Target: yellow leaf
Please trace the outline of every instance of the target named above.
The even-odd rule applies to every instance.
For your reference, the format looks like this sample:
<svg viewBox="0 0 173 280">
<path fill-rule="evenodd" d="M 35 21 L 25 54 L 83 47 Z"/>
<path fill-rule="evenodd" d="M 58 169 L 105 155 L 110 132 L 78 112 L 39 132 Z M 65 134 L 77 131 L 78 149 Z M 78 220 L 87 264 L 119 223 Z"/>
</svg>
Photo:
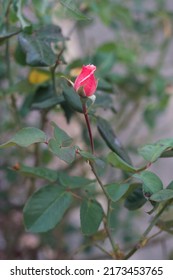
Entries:
<svg viewBox="0 0 173 280">
<path fill-rule="evenodd" d="M 82 67 L 78 67 L 71 69 L 70 74 L 70 76 L 75 77 L 77 77 L 80 73 L 82 69 L 80 68 Z"/>
<path fill-rule="evenodd" d="M 32 70 L 29 74 L 28 79 L 31 84 L 39 84 L 44 82 L 50 79 L 50 75 L 49 74 L 33 69 L 35 70 Z"/>
</svg>

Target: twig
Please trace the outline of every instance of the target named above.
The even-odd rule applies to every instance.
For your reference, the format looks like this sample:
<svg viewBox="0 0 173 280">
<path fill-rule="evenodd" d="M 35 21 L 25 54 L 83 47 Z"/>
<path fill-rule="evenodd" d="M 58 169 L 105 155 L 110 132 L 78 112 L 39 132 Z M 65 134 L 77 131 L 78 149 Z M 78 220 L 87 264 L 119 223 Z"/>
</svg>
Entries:
<svg viewBox="0 0 173 280">
<path fill-rule="evenodd" d="M 54 92 L 55 94 L 56 92 L 56 84 L 55 73 L 56 69 L 60 63 L 60 58 L 63 53 L 65 49 L 65 47 L 63 47 L 57 57 L 56 61 L 54 65 L 50 67 L 50 71 L 52 80 L 52 84 Z"/>
<path fill-rule="evenodd" d="M 8 85 L 10 88 L 13 84 L 12 73 L 11 69 L 10 52 L 10 45 L 9 40 L 6 40 L 5 56 L 6 64 L 6 75 L 8 79 Z M 11 102 L 11 110 L 13 114 L 14 119 L 16 120 L 16 123 L 19 127 L 21 124 L 21 122 L 20 117 L 18 113 L 18 107 L 17 109 L 16 99 L 14 95 L 14 94 L 10 96 Z M 12 1 L 9 1 L 5 15 L 5 27 L 7 32 L 9 29 L 9 17 L 10 7 L 12 3 Z"/>
<path fill-rule="evenodd" d="M 98 244 L 94 244 L 94 246 L 101 250 L 102 252 L 112 258 L 112 254 L 108 252 L 102 247 Z"/>
<path fill-rule="evenodd" d="M 173 201 L 171 200 L 170 200 L 166 202 L 162 208 L 155 216 L 150 224 L 144 232 L 139 241 L 135 246 L 124 258 L 125 259 L 129 259 L 136 251 L 142 247 L 144 247 L 140 245 L 143 245 L 142 243 L 144 242 L 144 245 L 145 245 L 148 241 L 149 240 L 145 238 L 152 229 L 158 220 L 160 216 L 171 202 Z"/>
<path fill-rule="evenodd" d="M 113 254 L 111 254 L 114 259 L 116 259 L 117 254 L 118 256 L 119 249 L 118 245 L 114 243 L 114 241 L 111 235 L 109 228 L 107 224 L 109 212 L 110 211 L 110 207 L 108 207 L 108 211 L 106 216 L 106 214 L 104 214 L 105 216 L 103 221 L 104 223 L 104 227 L 107 234 L 107 236 L 111 244 L 113 250 Z M 108 206 L 110 202 L 110 199 L 105 190 L 104 186 L 101 181 L 95 169 L 94 165 L 92 161 L 89 162 L 89 163 L 91 167 L 91 169 L 96 178 L 108 201 Z"/>
</svg>

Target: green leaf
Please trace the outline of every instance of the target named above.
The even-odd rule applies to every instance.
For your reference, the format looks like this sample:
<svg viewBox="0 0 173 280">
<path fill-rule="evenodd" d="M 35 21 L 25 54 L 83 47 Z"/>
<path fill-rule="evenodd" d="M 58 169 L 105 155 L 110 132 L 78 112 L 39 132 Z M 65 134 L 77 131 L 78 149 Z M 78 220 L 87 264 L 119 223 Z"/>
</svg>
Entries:
<svg viewBox="0 0 173 280">
<path fill-rule="evenodd" d="M 119 222 L 119 215 L 121 215 L 121 208 L 119 204 L 120 203 L 115 202 L 111 202 L 110 206 L 110 210 L 108 214 L 108 226 L 112 233 L 112 231 L 115 231 L 119 229 L 120 220 Z"/>
<path fill-rule="evenodd" d="M 109 77 L 109 74 L 115 63 L 116 57 L 115 59 L 115 55 L 112 52 L 108 53 L 101 52 L 96 50 L 96 54 L 94 55 L 93 60 L 94 64 L 97 65 L 98 68 L 97 73 L 98 77 L 104 78 L 105 76 Z"/>
<path fill-rule="evenodd" d="M 48 145 L 50 150 L 58 157 L 62 160 L 69 164 L 73 162 L 75 160 L 76 152 L 76 146 L 71 147 L 67 147 L 72 144 L 73 139 L 69 137 L 67 133 L 61 129 L 54 123 L 53 122 L 51 123 L 54 128 L 54 136 L 55 138 L 50 139 Z"/>
<path fill-rule="evenodd" d="M 57 105 L 58 104 L 62 103 L 64 100 L 63 96 L 61 95 L 59 96 L 57 96 L 51 97 L 45 100 L 38 102 L 33 103 L 31 108 L 33 109 L 37 109 L 39 110 L 44 109 L 48 109 Z"/>
<path fill-rule="evenodd" d="M 78 113 L 83 113 L 82 105 L 80 99 L 80 98 L 77 93 L 76 94 L 73 88 L 74 87 L 68 86 L 66 82 L 63 82 L 62 85 L 64 98 L 68 105 L 75 111 L 80 112 Z"/>
<path fill-rule="evenodd" d="M 100 51 L 106 53 L 115 52 L 116 45 L 114 41 L 108 41 L 110 42 L 103 43 L 103 44 L 99 46 L 98 51 Z"/>
<path fill-rule="evenodd" d="M 75 20 L 90 20 L 90 18 L 89 18 L 82 13 L 81 12 L 76 6 L 78 6 L 74 4 L 74 1 L 68 0 L 63 0 L 59 2 L 62 3 L 60 4 L 64 7 L 64 11 L 60 10 L 62 15 L 63 14 L 65 15 L 63 16 L 69 17 Z"/>
<path fill-rule="evenodd" d="M 94 160 L 94 161 L 98 159 L 97 157 L 90 153 L 82 150 L 79 150 L 78 152 L 84 159 L 89 160 Z"/>
<path fill-rule="evenodd" d="M 62 109 L 67 122 L 69 124 L 71 119 L 74 114 L 74 111 L 72 109 L 65 100 L 61 103 L 61 109 Z"/>
<path fill-rule="evenodd" d="M 173 190 L 171 189 L 163 189 L 155 193 L 150 196 L 150 200 L 159 202 L 171 199 L 172 197 L 173 199 Z"/>
<path fill-rule="evenodd" d="M 56 60 L 56 56 L 53 51 L 51 46 L 51 42 L 56 42 L 64 40 L 63 35 L 62 37 L 61 29 L 57 26 L 49 24 L 48 26 L 45 26 L 40 29 L 35 31 L 31 34 L 24 32 L 19 35 L 19 43 L 23 51 L 26 55 L 26 62 L 28 65 L 35 66 L 51 66 L 55 64 Z"/>
<path fill-rule="evenodd" d="M 97 172 L 99 176 L 103 176 L 105 174 L 107 166 L 107 163 L 105 159 L 103 158 L 97 158 L 94 160 L 95 164 L 96 172 Z"/>
<path fill-rule="evenodd" d="M 26 55 L 23 51 L 18 41 L 14 54 L 15 61 L 20 65 L 25 66 L 26 66 Z"/>
<path fill-rule="evenodd" d="M 41 41 L 36 37 L 37 38 L 33 38 L 33 36 L 24 33 L 19 36 L 19 42 L 23 51 L 26 55 L 26 63 L 31 66 L 37 67 L 42 66 L 50 66 L 54 64 L 56 60 L 56 57 L 52 50 L 50 46 L 45 43 Z"/>
<path fill-rule="evenodd" d="M 60 147 L 66 147 L 70 146 L 73 141 L 74 140 L 70 137 L 69 136 L 65 131 L 60 128 L 53 122 L 51 122 L 51 124 L 54 128 L 54 136 L 56 140 L 56 141 Z"/>
<path fill-rule="evenodd" d="M 0 148 L 4 148 L 17 145 L 23 147 L 27 147 L 32 144 L 37 143 L 44 143 L 46 140 L 46 135 L 44 132 L 37 128 L 31 127 L 27 127 L 18 131 L 9 141 L 5 143 L 0 145 Z"/>
<path fill-rule="evenodd" d="M 38 35 L 39 39 L 40 40 L 50 44 L 52 42 L 56 43 L 60 41 L 63 41 L 69 38 L 65 38 L 62 34 L 61 28 L 57 25 L 52 24 L 48 24 L 46 25 L 45 25 L 35 32 L 35 35 Z"/>
<path fill-rule="evenodd" d="M 125 161 L 129 164 L 131 164 L 131 161 L 128 155 L 124 149 L 122 147 L 119 141 L 113 131 L 111 127 L 107 121 L 99 117 L 97 117 L 97 127 L 100 134 L 110 149 L 114 152 Z"/>
<path fill-rule="evenodd" d="M 109 197 L 113 202 L 115 202 L 122 198 L 122 196 L 126 193 L 129 188 L 129 185 L 127 184 L 121 184 L 121 185 L 117 183 L 113 183 L 111 184 L 105 185 L 105 190 Z"/>
<path fill-rule="evenodd" d="M 151 195 L 163 189 L 163 185 L 162 182 L 159 177 L 155 174 L 149 171 L 144 171 L 138 174 L 135 174 L 132 176 L 142 181 L 143 183 L 143 191 L 144 195 L 146 198 L 150 198 Z"/>
<path fill-rule="evenodd" d="M 82 205 L 81 203 L 80 213 L 81 229 L 84 235 L 92 235 L 97 232 L 98 229 L 103 218 L 103 210 L 101 206 L 97 201 L 93 200 L 83 200 Z"/>
<path fill-rule="evenodd" d="M 164 140 L 160 140 L 153 144 L 147 145 L 139 149 L 139 154 L 146 160 L 150 162 L 154 162 L 155 161 L 165 152 L 169 149 L 173 148 L 173 139 L 162 139 Z"/>
<path fill-rule="evenodd" d="M 76 153 L 76 149 L 75 145 L 74 147 L 69 147 L 63 148 L 59 147 L 59 144 L 56 139 L 50 139 L 48 145 L 49 148 L 51 152 L 57 156 L 59 158 L 69 164 L 71 164 L 75 159 Z"/>
<path fill-rule="evenodd" d="M 136 210 L 142 207 L 146 202 L 147 201 L 143 194 L 142 185 L 140 184 L 132 184 L 136 187 L 135 188 L 129 195 L 126 199 L 125 202 L 124 206 L 129 210 Z"/>
<path fill-rule="evenodd" d="M 90 184 L 95 182 L 95 180 L 88 179 L 83 177 L 75 176 L 70 176 L 66 173 L 64 172 L 59 174 L 59 178 L 61 185 L 62 185 L 71 189 L 83 188 Z"/>
<path fill-rule="evenodd" d="M 115 153 L 114 152 L 110 152 L 108 155 L 107 159 L 108 163 L 109 163 L 113 166 L 127 172 L 133 172 L 131 173 L 137 172 L 138 169 L 135 169 L 134 167 L 127 163 L 122 159 Z"/>
<path fill-rule="evenodd" d="M 171 181 L 167 187 L 167 189 L 172 189 L 173 191 L 173 181 Z"/>
<path fill-rule="evenodd" d="M 110 82 L 106 81 L 107 80 L 103 78 L 99 78 L 99 81 L 97 89 L 103 92 L 108 92 L 112 93 L 113 89 L 112 84 Z M 115 113 L 116 111 L 114 107 L 113 109 L 113 104 L 110 105 L 109 103 L 109 105 L 107 104 L 109 108 L 110 107 Z M 108 94 L 107 94 L 102 95 L 106 97 Z M 96 98 L 96 102 L 98 99 L 99 98 Z M 106 103 L 108 102 L 106 101 L 105 99 Z M 109 98 L 108 99 L 109 101 Z M 111 99 L 112 101 L 112 98 Z"/>
<path fill-rule="evenodd" d="M 24 223 L 27 231 L 35 233 L 41 232 L 45 232 L 54 228 L 61 220 L 66 211 L 70 206 L 72 202 L 72 197 L 70 193 L 66 192 L 64 188 L 59 186 L 48 185 L 40 189 L 33 194 L 29 199 L 26 204 L 24 208 Z"/>
<path fill-rule="evenodd" d="M 111 109 L 115 110 L 114 109 L 113 107 L 114 107 L 112 98 L 111 98 L 110 94 L 105 93 L 101 92 L 103 93 L 98 93 L 95 101 L 93 105 L 94 108 L 102 108 L 107 109 Z M 100 81 L 99 82 L 100 84 Z"/>
<path fill-rule="evenodd" d="M 32 167 L 21 164 L 20 163 L 20 167 L 18 171 L 19 172 L 20 172 L 28 176 L 34 177 L 38 177 L 44 179 L 45 179 L 51 182 L 55 182 L 57 180 L 58 176 L 58 175 L 57 171 L 53 170 L 43 167 Z"/>
<path fill-rule="evenodd" d="M 52 85 L 45 83 L 38 86 L 37 84 L 37 89 L 34 94 L 32 98 L 32 102 L 30 106 L 32 110 L 33 109 L 49 109 L 54 106 L 64 101 L 64 98 L 62 94 L 57 96 L 56 95 L 52 87 Z M 45 74 L 47 75 L 46 71 Z M 44 71 L 43 74 L 44 76 Z M 31 73 L 32 75 L 32 72 Z"/>
<path fill-rule="evenodd" d="M 173 149 L 170 149 L 170 150 L 163 152 L 160 157 L 163 158 L 168 158 L 173 157 Z"/>
</svg>

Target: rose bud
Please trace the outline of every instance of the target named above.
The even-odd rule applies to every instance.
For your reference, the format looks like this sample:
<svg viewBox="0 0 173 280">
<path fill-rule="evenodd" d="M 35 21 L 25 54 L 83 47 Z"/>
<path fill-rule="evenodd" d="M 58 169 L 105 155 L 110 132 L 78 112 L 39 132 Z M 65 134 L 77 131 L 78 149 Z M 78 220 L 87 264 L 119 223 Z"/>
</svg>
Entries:
<svg viewBox="0 0 173 280">
<path fill-rule="evenodd" d="M 94 75 L 95 69 L 96 71 L 96 66 L 89 64 L 90 65 L 83 66 L 81 72 L 77 77 L 74 83 L 74 88 L 77 93 L 78 91 L 78 94 L 85 97 L 89 97 L 93 95 L 94 95 L 95 92 L 97 87 L 97 80 Z"/>
</svg>

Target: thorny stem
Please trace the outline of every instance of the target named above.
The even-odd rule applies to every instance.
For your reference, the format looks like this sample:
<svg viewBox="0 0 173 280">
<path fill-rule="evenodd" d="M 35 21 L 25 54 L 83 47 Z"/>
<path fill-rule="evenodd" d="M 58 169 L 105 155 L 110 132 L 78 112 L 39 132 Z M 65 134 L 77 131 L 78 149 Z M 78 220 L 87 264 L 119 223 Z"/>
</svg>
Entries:
<svg viewBox="0 0 173 280">
<path fill-rule="evenodd" d="M 104 227 L 107 234 L 107 236 L 111 244 L 113 251 L 112 257 L 115 259 L 116 259 L 116 253 L 118 253 L 119 249 L 117 245 L 115 244 L 110 232 L 107 224 L 110 207 L 109 207 L 107 215 L 105 213 L 104 222 Z M 82 103 L 82 105 L 83 111 L 87 126 L 90 142 L 90 143 L 92 154 L 94 154 L 94 145 L 92 133 L 90 123 L 88 116 L 87 108 L 85 103 Z M 100 186 L 108 201 L 108 205 L 109 205 L 110 199 L 105 190 L 104 186 L 101 181 L 97 173 L 93 162 L 91 161 L 89 161 L 90 166 L 92 171 L 96 178 Z"/>
<path fill-rule="evenodd" d="M 55 67 L 51 67 L 50 69 L 52 81 L 52 83 L 54 94 L 56 93 L 56 85 L 55 74 L 55 70 L 56 68 Z"/>
<path fill-rule="evenodd" d="M 114 258 L 112 259 L 117 259 L 117 257 L 119 249 L 118 245 L 114 243 L 114 241 L 112 237 L 111 233 L 107 224 L 107 220 L 108 218 L 107 216 L 104 220 L 104 227 L 107 234 L 107 236 L 109 240 L 113 250 L 113 254 L 110 255 Z"/>
<path fill-rule="evenodd" d="M 89 136 L 91 149 L 92 153 L 93 155 L 94 153 L 94 145 L 92 133 L 90 123 L 88 116 L 88 114 L 86 104 L 82 104 L 83 112 L 87 126 Z"/>
<path fill-rule="evenodd" d="M 164 211 L 167 207 L 172 201 L 173 200 L 170 200 L 166 202 L 162 208 L 155 216 L 150 224 L 144 232 L 139 241 L 134 247 L 124 258 L 126 260 L 130 258 L 136 251 L 142 247 L 142 242 L 146 239 L 146 243 L 145 244 L 147 243 L 148 239 L 147 240 L 146 237 L 148 234 L 150 232 L 157 222 L 159 218 Z"/>
<path fill-rule="evenodd" d="M 95 169 L 94 163 L 91 161 L 89 161 L 90 166 L 92 171 L 96 178 L 99 184 L 102 189 L 103 192 L 109 201 L 109 197 L 106 192 L 104 186 L 101 181 Z"/>
</svg>

